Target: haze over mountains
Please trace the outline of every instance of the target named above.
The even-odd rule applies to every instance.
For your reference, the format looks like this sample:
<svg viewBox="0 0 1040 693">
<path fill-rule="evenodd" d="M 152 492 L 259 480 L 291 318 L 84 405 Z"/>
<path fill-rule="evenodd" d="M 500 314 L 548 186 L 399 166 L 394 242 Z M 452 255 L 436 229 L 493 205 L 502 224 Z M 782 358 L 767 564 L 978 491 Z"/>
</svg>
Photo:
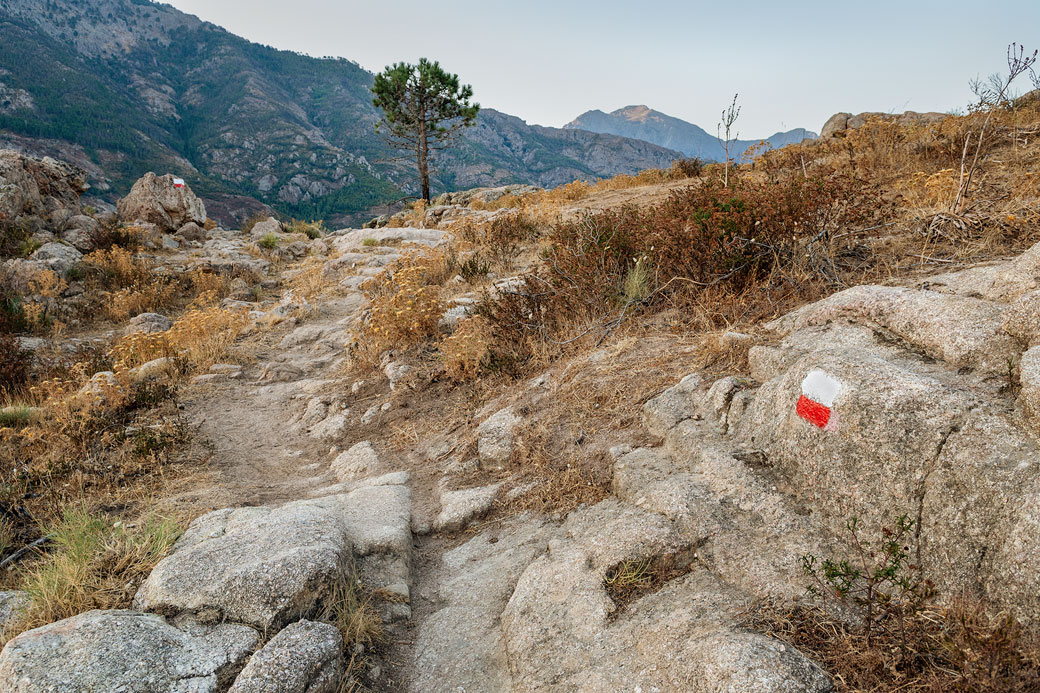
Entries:
<svg viewBox="0 0 1040 693">
<path fill-rule="evenodd" d="M 679 151 L 688 156 L 714 161 L 725 160 L 725 152 L 716 135 L 708 132 L 696 125 L 649 108 L 644 105 L 632 105 L 608 113 L 598 110 L 588 111 L 563 127 L 570 129 L 577 129 L 644 140 L 671 149 Z M 768 137 L 755 139 L 738 139 L 731 143 L 730 156 L 739 159 L 748 148 L 764 141 L 773 149 L 802 141 L 807 138 L 815 139 L 818 135 L 801 127 L 784 132 L 778 132 Z"/>
</svg>

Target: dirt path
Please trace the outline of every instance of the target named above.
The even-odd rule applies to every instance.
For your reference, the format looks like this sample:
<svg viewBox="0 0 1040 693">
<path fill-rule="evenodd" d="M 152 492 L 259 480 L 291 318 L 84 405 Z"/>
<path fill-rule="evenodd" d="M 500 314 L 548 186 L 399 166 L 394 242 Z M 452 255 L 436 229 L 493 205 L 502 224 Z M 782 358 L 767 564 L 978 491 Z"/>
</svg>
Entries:
<svg viewBox="0 0 1040 693">
<path fill-rule="evenodd" d="M 264 343 L 238 376 L 190 385 L 182 402 L 185 419 L 197 430 L 199 439 L 210 452 L 202 480 L 164 500 L 193 514 L 226 507 L 273 505 L 340 491 L 337 477 L 330 468 L 330 461 L 354 440 L 371 438 L 381 450 L 384 471 L 409 471 L 414 514 L 428 519 L 439 503 L 435 482 L 440 478 L 414 449 L 385 454 L 385 440 L 398 418 L 415 412 L 391 412 L 364 426 L 357 419 L 366 408 L 390 398 L 383 382 L 377 394 L 355 398 L 342 366 L 343 348 L 349 327 L 361 308 L 360 296 L 354 293 L 318 301 L 310 314 L 298 322 L 291 319 L 263 337 Z M 399 692 L 411 690 L 412 640 L 421 619 L 431 611 L 429 595 L 436 592 L 437 570 L 445 543 L 437 538 L 416 536 L 411 562 L 412 618 L 390 624 L 391 645 L 367 673 L 377 672 L 377 679 L 369 681 L 371 690 Z M 328 412 L 335 412 L 337 403 L 346 408 L 343 425 L 322 436 L 323 421 L 307 415 L 315 400 L 332 403 Z"/>
<path fill-rule="evenodd" d="M 291 322 L 268 336 L 269 345 L 256 352 L 256 362 L 243 368 L 240 377 L 192 386 L 183 404 L 185 417 L 211 449 L 209 483 L 182 493 L 175 499 L 179 504 L 207 508 L 279 503 L 311 496 L 317 489 L 335 482 L 328 469 L 330 445 L 297 423 L 310 397 L 333 388 L 340 371 L 343 323 L 351 321 L 358 307 L 358 300 L 336 299 L 320 304 L 310 318 L 295 328 Z"/>
</svg>

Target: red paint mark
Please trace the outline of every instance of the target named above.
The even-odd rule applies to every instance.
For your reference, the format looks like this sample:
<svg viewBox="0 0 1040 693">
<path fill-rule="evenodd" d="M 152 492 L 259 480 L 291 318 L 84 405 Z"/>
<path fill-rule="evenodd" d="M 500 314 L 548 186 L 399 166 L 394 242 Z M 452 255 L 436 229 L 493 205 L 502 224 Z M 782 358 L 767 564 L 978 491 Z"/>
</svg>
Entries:
<svg viewBox="0 0 1040 693">
<path fill-rule="evenodd" d="M 823 429 L 827 424 L 831 416 L 831 409 L 814 401 L 803 395 L 799 399 L 796 406 L 796 411 L 799 416 L 816 426 Z"/>
</svg>

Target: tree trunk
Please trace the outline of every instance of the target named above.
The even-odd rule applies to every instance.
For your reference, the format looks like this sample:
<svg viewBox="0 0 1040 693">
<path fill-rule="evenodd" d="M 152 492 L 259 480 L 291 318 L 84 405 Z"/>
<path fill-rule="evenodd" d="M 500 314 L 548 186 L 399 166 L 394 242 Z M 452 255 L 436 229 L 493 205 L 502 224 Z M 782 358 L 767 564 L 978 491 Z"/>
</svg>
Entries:
<svg viewBox="0 0 1040 693">
<path fill-rule="evenodd" d="M 419 173 L 421 181 L 421 189 L 422 199 L 428 203 L 431 201 L 429 178 L 429 167 L 428 162 L 429 152 L 428 137 L 425 120 L 420 117 L 419 128 L 418 157 L 417 156 Z"/>
</svg>

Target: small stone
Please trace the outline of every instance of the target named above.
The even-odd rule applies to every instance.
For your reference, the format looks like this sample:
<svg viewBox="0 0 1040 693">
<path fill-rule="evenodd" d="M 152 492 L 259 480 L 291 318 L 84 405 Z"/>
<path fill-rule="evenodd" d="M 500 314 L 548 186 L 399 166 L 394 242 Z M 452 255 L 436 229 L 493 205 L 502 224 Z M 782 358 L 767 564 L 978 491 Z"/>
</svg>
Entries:
<svg viewBox="0 0 1040 693">
<path fill-rule="evenodd" d="M 442 492 L 441 497 L 441 511 L 433 527 L 438 531 L 449 532 L 458 530 L 487 513 L 492 506 L 502 484 L 501 482 L 489 486 Z"/>
</svg>

